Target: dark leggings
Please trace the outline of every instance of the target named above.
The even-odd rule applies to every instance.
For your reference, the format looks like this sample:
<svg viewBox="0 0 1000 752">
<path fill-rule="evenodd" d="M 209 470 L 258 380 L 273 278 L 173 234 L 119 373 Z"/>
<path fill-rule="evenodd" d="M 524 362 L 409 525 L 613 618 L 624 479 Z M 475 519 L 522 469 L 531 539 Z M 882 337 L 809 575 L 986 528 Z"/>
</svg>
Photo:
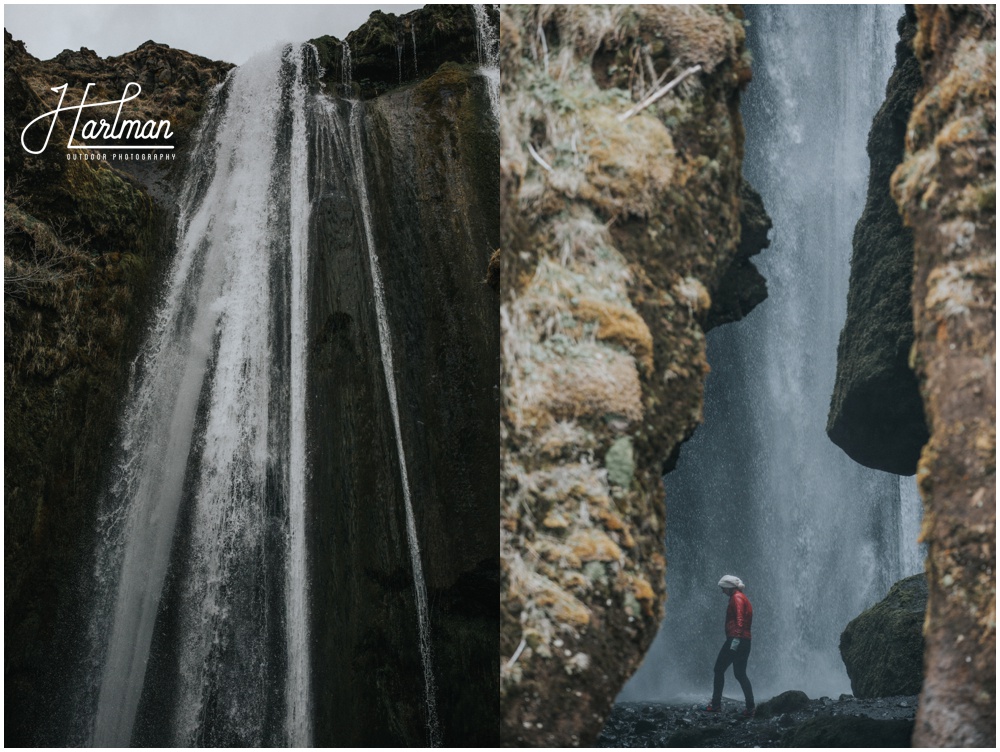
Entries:
<svg viewBox="0 0 1000 752">
<path fill-rule="evenodd" d="M 742 638 L 735 651 L 729 649 L 733 638 L 727 638 L 720 652 L 714 667 L 714 684 L 712 705 L 718 708 L 721 704 L 726 669 L 732 664 L 735 677 L 742 688 L 745 698 L 747 709 L 753 709 L 755 705 L 751 684 L 746 673 L 746 669 L 751 647 L 751 640 Z"/>
</svg>

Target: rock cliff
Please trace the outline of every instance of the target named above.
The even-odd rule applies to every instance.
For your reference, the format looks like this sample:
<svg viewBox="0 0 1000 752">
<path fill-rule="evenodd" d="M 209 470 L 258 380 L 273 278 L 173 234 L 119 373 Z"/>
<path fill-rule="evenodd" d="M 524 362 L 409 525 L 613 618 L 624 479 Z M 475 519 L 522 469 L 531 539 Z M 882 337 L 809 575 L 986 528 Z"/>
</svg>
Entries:
<svg viewBox="0 0 1000 752">
<path fill-rule="evenodd" d="M 357 81 L 350 88 L 366 98 L 358 111 L 374 245 L 380 260 L 395 365 L 403 441 L 427 587 L 438 717 L 445 746 L 490 746 L 497 740 L 497 527 L 499 327 L 497 289 L 488 283 L 488 261 L 499 244 L 498 202 L 499 144 L 486 78 L 479 73 L 473 12 L 469 6 L 435 6 L 399 17 L 378 13 L 348 37 Z M 312 283 L 309 431 L 315 452 L 309 492 L 315 501 L 311 528 L 313 615 L 317 745 L 426 745 L 428 740 L 411 566 L 393 429 L 379 354 L 379 337 L 357 196 L 357 180 L 350 170 L 343 133 L 318 132 L 312 144 L 317 175 L 314 188 Z M 339 40 L 324 36 L 317 45 L 327 71 L 327 91 L 337 93 Z M 406 45 L 401 83 L 397 80 L 395 38 L 384 30 L 398 30 Z M 416 28 L 418 68 L 414 72 L 410 30 Z"/>
<path fill-rule="evenodd" d="M 922 537 L 928 546 L 928 602 L 924 683 L 913 746 L 995 746 L 996 562 L 995 312 L 996 248 L 995 162 L 996 80 L 995 6 L 917 6 L 917 32 L 912 45 L 924 79 L 907 126 L 905 154 L 892 177 L 892 193 L 914 238 L 914 275 L 913 298 L 915 342 L 909 358 L 918 378 L 931 436 L 920 457 L 916 473 L 925 509 Z"/>
<path fill-rule="evenodd" d="M 889 178 L 902 159 L 906 128 L 915 95 L 921 83 L 920 67 L 912 51 L 912 40 L 917 31 L 913 12 L 900 19 L 895 69 L 887 85 L 885 102 L 877 113 L 870 132 L 867 149 L 871 164 L 866 208 L 855 228 L 846 321 L 838 343 L 837 374 L 826 433 L 854 460 L 866 466 L 901 475 L 915 474 L 920 451 L 929 436 L 916 379 L 908 361 L 913 341 L 913 317 L 911 299 L 913 255 L 913 232 L 905 227 L 890 193 Z"/>
<path fill-rule="evenodd" d="M 176 147 L 187 143 L 210 88 L 232 67 L 150 42 L 127 54 L 102 60 L 86 48 L 40 62 L 5 31 L 4 341 L 5 345 L 5 620 L 8 739 L 23 744 L 59 744 L 51 720 L 65 715 L 65 694 L 57 689 L 79 652 L 75 647 L 82 638 L 78 593 L 79 578 L 88 574 L 91 539 L 84 531 L 93 530 L 98 486 L 114 431 L 116 408 L 152 302 L 157 275 L 170 248 L 172 206 L 166 196 L 177 162 L 152 168 L 68 159 L 66 119 L 58 122 L 46 150 L 35 156 L 21 148 L 21 132 L 32 119 L 57 106 L 51 87 L 69 83 L 66 104 L 77 104 L 87 82 L 96 84 L 90 100 L 120 98 L 128 81 L 140 82 L 144 93 L 128 107 L 142 106 L 142 118 L 170 118 Z"/>
<path fill-rule="evenodd" d="M 502 403 L 501 408 L 501 741 L 516 745 L 586 745 L 594 743 L 617 692 L 637 666 L 660 624 L 663 611 L 665 510 L 660 475 L 699 421 L 706 373 L 704 327 L 740 317 L 765 296 L 765 286 L 747 259 L 766 242 L 766 221 L 741 189 L 742 125 L 738 110 L 739 92 L 750 76 L 741 15 L 730 6 L 507 6 L 501 11 L 501 162 L 500 166 Z M 672 81 L 675 85 L 658 101 L 637 111 L 635 106 Z M 741 247 L 741 212 L 748 225 L 757 247 Z"/>
</svg>

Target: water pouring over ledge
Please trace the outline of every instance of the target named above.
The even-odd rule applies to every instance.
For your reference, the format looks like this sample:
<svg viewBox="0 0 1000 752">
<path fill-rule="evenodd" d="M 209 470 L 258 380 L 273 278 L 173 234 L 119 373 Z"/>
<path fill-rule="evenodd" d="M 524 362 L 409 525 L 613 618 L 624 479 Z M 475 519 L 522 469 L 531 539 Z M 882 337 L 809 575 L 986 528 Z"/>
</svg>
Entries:
<svg viewBox="0 0 1000 752">
<path fill-rule="evenodd" d="M 802 689 L 813 697 L 851 691 L 836 645 L 845 623 L 884 595 L 893 581 L 913 572 L 916 548 L 912 534 L 913 481 L 863 468 L 850 461 L 825 435 L 826 414 L 834 380 L 837 339 L 844 320 L 852 233 L 864 203 L 868 166 L 865 142 L 892 66 L 899 7 L 750 7 L 748 38 L 754 57 L 754 78 L 741 103 L 747 135 L 744 171 L 773 219 L 772 245 L 757 262 L 769 285 L 769 297 L 743 321 L 714 329 L 708 336 L 708 357 L 713 369 L 706 384 L 705 421 L 682 450 L 677 468 L 667 476 L 667 617 L 641 669 L 621 693 L 619 700 L 703 699 L 711 684 L 711 668 L 721 637 L 724 605 L 713 583 L 725 572 L 742 576 L 755 607 L 754 648 L 748 671 L 759 699 L 789 689 Z"/>
<path fill-rule="evenodd" d="M 176 624 L 170 711 L 154 722 L 174 745 L 235 741 L 246 743 L 308 743 L 308 643 L 302 631 L 307 585 L 304 573 L 304 348 L 303 227 L 309 207 L 300 194 L 306 169 L 304 152 L 295 148 L 303 137 L 304 49 L 287 47 L 258 56 L 231 73 L 202 129 L 181 194 L 176 254 L 153 329 L 141 354 L 123 416 L 117 471 L 105 498 L 97 577 L 104 586 L 94 625 L 96 641 L 107 631 L 92 741 L 95 746 L 126 746 L 134 739 L 142 697 L 157 693 L 146 685 L 164 682 L 154 648 L 154 627 L 167 611 Z M 284 128 L 292 131 L 290 143 L 275 138 Z M 288 705 L 285 723 L 278 722 L 281 704 Z M 287 644 L 288 660 L 283 660 L 278 644 Z M 278 701 L 283 686 L 288 692 L 288 703 Z"/>
</svg>

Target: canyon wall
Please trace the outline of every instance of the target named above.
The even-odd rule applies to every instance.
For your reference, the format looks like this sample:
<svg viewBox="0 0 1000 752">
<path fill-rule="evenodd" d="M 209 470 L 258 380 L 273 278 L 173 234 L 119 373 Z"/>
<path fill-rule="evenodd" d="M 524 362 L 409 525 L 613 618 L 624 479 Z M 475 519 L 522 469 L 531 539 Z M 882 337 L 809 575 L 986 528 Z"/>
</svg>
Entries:
<svg viewBox="0 0 1000 752">
<path fill-rule="evenodd" d="M 913 233 L 914 263 L 913 301 L 915 341 L 909 360 L 917 375 L 931 436 L 917 465 L 917 477 L 925 508 L 922 537 L 928 546 L 928 610 L 926 620 L 925 675 L 913 746 L 995 746 L 996 571 L 995 306 L 996 297 L 995 112 L 996 49 L 995 42 L 995 6 L 967 6 L 916 6 L 917 31 L 912 45 L 924 79 L 907 126 L 905 152 L 892 177 L 892 191 L 907 226 Z"/>
<path fill-rule="evenodd" d="M 593 745 L 617 693 L 637 666 L 662 620 L 665 561 L 662 475 L 701 419 L 707 325 L 740 318 L 766 295 L 766 287 L 748 259 L 765 243 L 768 220 L 740 177 L 743 135 L 738 92 L 751 77 L 741 12 L 733 6 L 513 6 L 501 11 L 501 160 L 500 167 L 502 400 L 500 418 L 501 464 L 501 740 L 508 745 Z M 673 80 L 669 93 L 638 111 L 635 106 Z M 757 247 L 741 247 L 741 214 L 747 225 Z"/>
</svg>

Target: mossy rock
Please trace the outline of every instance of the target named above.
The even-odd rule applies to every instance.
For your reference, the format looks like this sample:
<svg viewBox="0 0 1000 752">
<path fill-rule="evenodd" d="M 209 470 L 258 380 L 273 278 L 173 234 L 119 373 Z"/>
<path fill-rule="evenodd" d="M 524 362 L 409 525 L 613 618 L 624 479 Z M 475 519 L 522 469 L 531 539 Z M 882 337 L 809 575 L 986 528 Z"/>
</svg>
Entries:
<svg viewBox="0 0 1000 752">
<path fill-rule="evenodd" d="M 909 747 L 915 723 L 910 720 L 878 720 L 864 717 L 844 716 L 827 716 L 812 719 L 792 729 L 782 737 L 781 746 L 786 747 L 876 748 Z"/>
<path fill-rule="evenodd" d="M 840 651 L 856 697 L 863 698 L 919 694 L 922 685 L 924 643 L 922 630 L 927 600 L 927 583 L 924 573 L 901 580 L 892 586 L 886 598 L 851 621 L 841 635 Z"/>
<path fill-rule="evenodd" d="M 635 463 L 632 439 L 626 436 L 618 439 L 610 447 L 605 457 L 605 464 L 608 474 L 608 480 L 610 484 L 626 489 L 630 487 L 635 471 Z"/>
<path fill-rule="evenodd" d="M 797 690 L 791 690 L 782 693 L 765 702 L 758 704 L 756 710 L 756 717 L 760 719 L 770 718 L 781 714 L 795 712 L 804 709 L 809 705 L 810 699 L 804 692 Z"/>
</svg>

